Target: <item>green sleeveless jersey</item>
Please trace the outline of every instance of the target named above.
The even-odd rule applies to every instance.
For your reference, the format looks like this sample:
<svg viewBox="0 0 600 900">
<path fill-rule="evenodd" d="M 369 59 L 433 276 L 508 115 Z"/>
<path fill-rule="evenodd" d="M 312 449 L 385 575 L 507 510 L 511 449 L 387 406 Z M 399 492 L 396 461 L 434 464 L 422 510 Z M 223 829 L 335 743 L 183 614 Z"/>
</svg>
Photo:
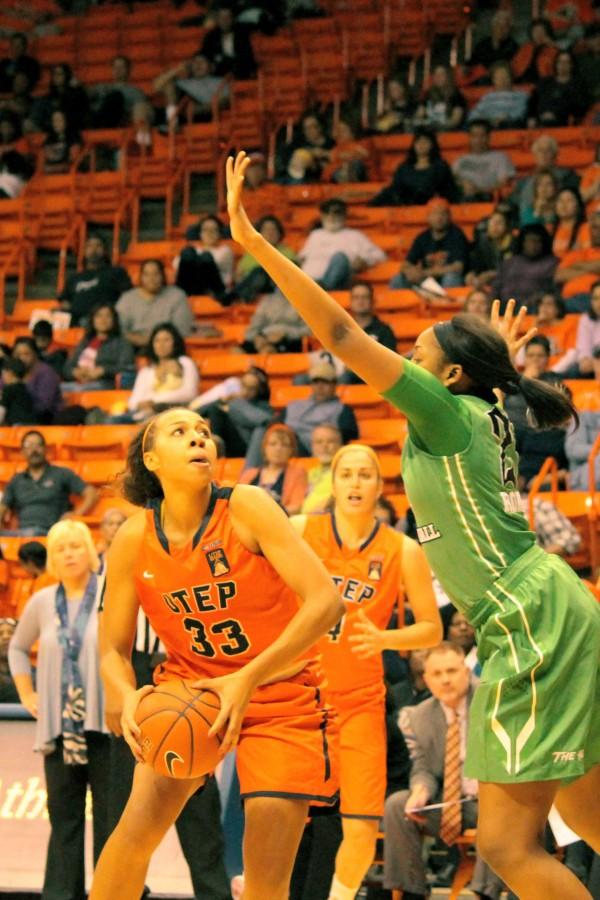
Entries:
<svg viewBox="0 0 600 900">
<path fill-rule="evenodd" d="M 433 571 L 454 603 L 468 615 L 469 608 L 479 600 L 508 567 L 536 542 L 521 509 L 521 499 L 518 490 L 518 461 L 512 425 L 506 414 L 497 406 L 470 395 L 454 396 L 430 373 L 406 361 L 404 375 L 384 396 L 407 415 L 410 432 L 402 453 L 402 475 L 417 524 L 417 535 Z"/>
</svg>

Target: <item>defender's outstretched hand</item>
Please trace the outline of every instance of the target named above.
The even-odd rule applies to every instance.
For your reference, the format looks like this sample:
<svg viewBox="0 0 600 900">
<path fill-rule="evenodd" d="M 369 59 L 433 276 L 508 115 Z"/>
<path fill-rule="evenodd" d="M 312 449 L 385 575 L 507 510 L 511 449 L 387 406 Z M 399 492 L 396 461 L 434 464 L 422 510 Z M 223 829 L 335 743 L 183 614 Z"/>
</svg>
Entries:
<svg viewBox="0 0 600 900">
<path fill-rule="evenodd" d="M 504 314 L 500 315 L 500 300 L 496 299 L 492 304 L 490 324 L 504 339 L 508 346 L 510 356 L 513 361 L 518 352 L 537 332 L 537 328 L 532 327 L 525 334 L 521 335 L 523 319 L 527 314 L 527 307 L 522 305 L 515 316 L 516 301 L 512 298 L 508 302 Z"/>
<path fill-rule="evenodd" d="M 228 157 L 226 163 L 227 207 L 230 219 L 230 226 L 233 239 L 246 248 L 249 239 L 256 235 L 256 231 L 248 218 L 242 202 L 241 196 L 245 173 L 250 163 L 250 159 L 244 151 L 240 151 L 235 159 Z"/>
</svg>

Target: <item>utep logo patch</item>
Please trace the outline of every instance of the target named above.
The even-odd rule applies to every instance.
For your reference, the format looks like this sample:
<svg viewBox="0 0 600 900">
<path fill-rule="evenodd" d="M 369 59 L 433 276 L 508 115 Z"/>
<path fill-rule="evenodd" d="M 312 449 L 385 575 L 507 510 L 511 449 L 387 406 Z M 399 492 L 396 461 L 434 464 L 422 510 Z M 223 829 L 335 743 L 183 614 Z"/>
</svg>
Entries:
<svg viewBox="0 0 600 900">
<path fill-rule="evenodd" d="M 228 574 L 230 571 L 230 566 L 223 548 L 221 547 L 217 547 L 212 549 L 207 548 L 203 548 L 204 553 L 213 576 L 218 577 Z"/>
<path fill-rule="evenodd" d="M 382 577 L 383 558 L 377 557 L 369 560 L 367 577 L 373 581 L 380 581 Z"/>
</svg>

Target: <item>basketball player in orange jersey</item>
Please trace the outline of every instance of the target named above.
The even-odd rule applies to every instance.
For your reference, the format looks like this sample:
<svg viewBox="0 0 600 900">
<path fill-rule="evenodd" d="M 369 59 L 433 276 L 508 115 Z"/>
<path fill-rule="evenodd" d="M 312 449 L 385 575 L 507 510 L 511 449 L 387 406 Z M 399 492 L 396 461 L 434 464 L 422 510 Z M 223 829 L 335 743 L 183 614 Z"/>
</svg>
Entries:
<svg viewBox="0 0 600 900">
<path fill-rule="evenodd" d="M 340 783 L 343 838 L 338 854 L 329 900 L 353 900 L 373 860 L 380 819 L 383 815 L 386 783 L 385 689 L 382 650 L 406 650 L 436 646 L 442 640 L 442 626 L 424 553 L 417 543 L 378 521 L 374 511 L 383 487 L 377 454 L 368 446 L 351 444 L 339 449 L 332 462 L 334 510 L 331 514 L 293 517 L 292 523 L 324 563 L 345 602 L 345 616 L 319 641 L 327 682 L 327 698 L 338 712 L 340 729 Z M 397 606 L 400 624 L 403 620 L 402 605 L 406 590 L 416 623 L 396 630 L 385 630 L 394 610 Z"/>
<path fill-rule="evenodd" d="M 121 701 L 123 733 L 138 761 L 129 802 L 98 863 L 90 900 L 136 900 L 141 896 L 149 858 L 191 794 L 201 786 L 203 779 L 177 780 L 160 776 L 142 760 L 135 710 L 150 686 L 136 690 L 130 652 L 140 604 L 165 647 L 168 659 L 155 672 L 155 680 L 189 679 L 220 694 L 221 710 L 211 732 L 223 732 L 222 755 L 237 745 L 237 764 L 245 810 L 244 854 L 246 883 L 244 900 L 287 900 L 291 871 L 310 802 L 333 803 L 338 787 L 336 750 L 331 746 L 331 713 L 321 699 L 319 671 L 309 649 L 343 614 L 343 605 L 326 570 L 271 497 L 255 486 L 219 487 L 211 482 L 217 453 L 207 422 L 189 409 L 174 408 L 154 417 L 130 445 L 124 491 L 130 502 L 151 507 L 132 516 L 117 533 L 107 559 L 107 588 L 103 616 L 102 673 L 108 693 Z"/>
</svg>

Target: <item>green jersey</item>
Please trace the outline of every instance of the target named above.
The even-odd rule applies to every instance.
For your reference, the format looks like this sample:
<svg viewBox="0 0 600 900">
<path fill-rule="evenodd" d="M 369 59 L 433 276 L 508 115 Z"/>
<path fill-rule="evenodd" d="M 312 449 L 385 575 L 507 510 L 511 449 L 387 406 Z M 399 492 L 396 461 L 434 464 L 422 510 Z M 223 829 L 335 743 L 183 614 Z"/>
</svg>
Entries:
<svg viewBox="0 0 600 900">
<path fill-rule="evenodd" d="M 452 600 L 467 614 L 506 569 L 536 542 L 522 511 L 518 485 L 518 461 L 512 425 L 506 415 L 498 406 L 469 395 L 454 395 L 428 372 L 406 361 L 404 374 L 384 396 L 408 417 L 409 430 L 402 457 L 402 473 L 417 525 L 417 535 L 433 571 Z"/>
</svg>

